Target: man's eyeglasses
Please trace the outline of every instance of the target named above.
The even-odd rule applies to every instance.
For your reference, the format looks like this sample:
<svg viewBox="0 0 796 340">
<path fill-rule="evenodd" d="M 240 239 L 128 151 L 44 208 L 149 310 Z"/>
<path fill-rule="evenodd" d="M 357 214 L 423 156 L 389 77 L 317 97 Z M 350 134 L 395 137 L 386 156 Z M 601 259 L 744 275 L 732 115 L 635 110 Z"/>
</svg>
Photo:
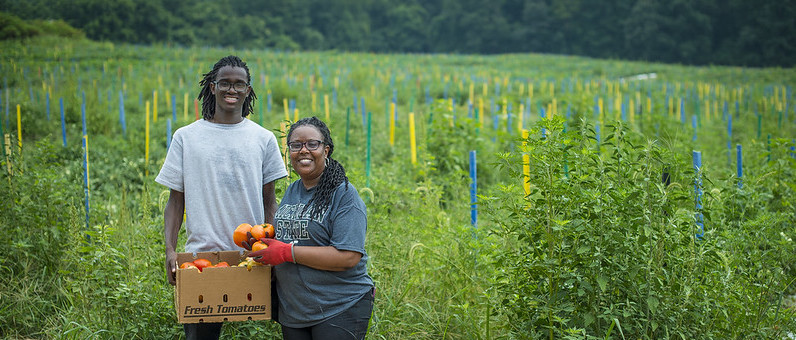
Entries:
<svg viewBox="0 0 796 340">
<path fill-rule="evenodd" d="M 311 151 L 317 150 L 322 144 L 325 144 L 321 141 L 317 140 L 311 140 L 304 142 L 300 142 L 296 141 L 288 143 L 288 147 L 291 152 L 296 152 L 300 151 L 306 144 L 306 148 Z"/>
<path fill-rule="evenodd" d="M 231 88 L 233 88 L 237 91 L 240 92 L 244 91 L 248 88 L 249 84 L 244 82 L 238 82 L 234 83 L 234 84 L 227 81 L 222 80 L 220 81 L 215 81 L 213 82 L 218 90 L 223 91 L 227 91 Z"/>
</svg>

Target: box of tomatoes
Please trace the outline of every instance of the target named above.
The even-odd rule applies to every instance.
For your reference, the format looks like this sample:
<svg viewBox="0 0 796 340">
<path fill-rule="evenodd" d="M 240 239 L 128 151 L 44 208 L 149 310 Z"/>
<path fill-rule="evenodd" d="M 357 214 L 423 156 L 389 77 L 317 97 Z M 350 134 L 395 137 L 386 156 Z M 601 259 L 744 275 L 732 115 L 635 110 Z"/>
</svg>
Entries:
<svg viewBox="0 0 796 340">
<path fill-rule="evenodd" d="M 179 323 L 191 323 L 260 320 L 271 320 L 271 266 L 260 265 L 247 258 L 245 251 L 217 251 L 219 252 L 178 253 L 177 260 L 179 267 L 176 274 L 175 301 L 176 312 Z"/>
</svg>

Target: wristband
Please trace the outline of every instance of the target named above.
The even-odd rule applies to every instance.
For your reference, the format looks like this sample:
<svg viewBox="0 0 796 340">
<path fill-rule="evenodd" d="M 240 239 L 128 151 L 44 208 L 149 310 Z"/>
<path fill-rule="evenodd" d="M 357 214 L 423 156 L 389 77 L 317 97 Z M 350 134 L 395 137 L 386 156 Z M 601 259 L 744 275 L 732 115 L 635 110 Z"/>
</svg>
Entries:
<svg viewBox="0 0 796 340">
<path fill-rule="evenodd" d="M 291 243 L 291 255 L 292 261 L 295 265 L 297 263 L 296 260 L 294 250 L 295 243 Z"/>
</svg>

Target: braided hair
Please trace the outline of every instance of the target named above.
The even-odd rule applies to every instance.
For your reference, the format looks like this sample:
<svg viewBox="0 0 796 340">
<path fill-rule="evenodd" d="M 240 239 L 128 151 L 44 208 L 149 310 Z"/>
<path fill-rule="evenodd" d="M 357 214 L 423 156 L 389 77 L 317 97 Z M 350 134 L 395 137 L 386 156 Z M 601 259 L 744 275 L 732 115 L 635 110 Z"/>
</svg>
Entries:
<svg viewBox="0 0 796 340">
<path fill-rule="evenodd" d="M 211 71 L 203 75 L 203 78 L 200 82 L 201 89 L 197 98 L 202 101 L 202 115 L 205 120 L 211 120 L 214 116 L 215 112 L 216 100 L 210 88 L 210 84 L 215 81 L 219 70 L 224 66 L 239 67 L 245 69 L 247 76 L 247 83 L 251 84 L 251 77 L 249 69 L 246 63 L 236 56 L 231 55 L 222 58 L 216 63 Z M 254 113 L 253 103 L 257 96 L 252 88 L 244 100 L 243 105 L 242 116 L 244 117 Z"/>
<path fill-rule="evenodd" d="M 287 135 L 287 141 L 290 137 L 295 129 L 301 126 L 308 125 L 315 127 L 323 135 L 323 144 L 329 147 L 327 158 L 326 166 L 320 177 L 320 178 L 312 197 L 308 203 L 304 208 L 305 210 L 311 205 L 310 219 L 320 218 L 323 213 L 331 203 L 332 194 L 335 190 L 342 182 L 346 182 L 346 190 L 348 190 L 348 180 L 343 167 L 339 162 L 331 158 L 334 148 L 334 146 L 329 129 L 325 123 L 316 117 L 303 118 L 292 124 Z"/>
</svg>

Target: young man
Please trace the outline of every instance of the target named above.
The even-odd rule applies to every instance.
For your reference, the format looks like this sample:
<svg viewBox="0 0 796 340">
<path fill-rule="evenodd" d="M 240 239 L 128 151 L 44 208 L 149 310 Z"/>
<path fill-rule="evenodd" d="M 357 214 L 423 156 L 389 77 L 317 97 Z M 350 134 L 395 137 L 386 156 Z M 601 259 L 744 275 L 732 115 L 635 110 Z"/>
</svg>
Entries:
<svg viewBox="0 0 796 340">
<path fill-rule="evenodd" d="M 176 130 L 165 161 L 155 181 L 171 189 L 164 213 L 165 267 L 169 283 L 176 284 L 176 246 L 180 227 L 185 211 L 187 236 L 185 252 L 239 250 L 232 238 L 234 229 L 242 223 L 258 224 L 272 223 L 277 206 L 274 181 L 287 175 L 275 135 L 245 117 L 253 111 L 253 102 L 256 96 L 250 84 L 250 74 L 247 65 L 236 56 L 228 56 L 219 60 L 200 82 L 203 119 Z M 187 339 L 219 339 L 222 323 L 212 324 L 184 324 Z"/>
</svg>

